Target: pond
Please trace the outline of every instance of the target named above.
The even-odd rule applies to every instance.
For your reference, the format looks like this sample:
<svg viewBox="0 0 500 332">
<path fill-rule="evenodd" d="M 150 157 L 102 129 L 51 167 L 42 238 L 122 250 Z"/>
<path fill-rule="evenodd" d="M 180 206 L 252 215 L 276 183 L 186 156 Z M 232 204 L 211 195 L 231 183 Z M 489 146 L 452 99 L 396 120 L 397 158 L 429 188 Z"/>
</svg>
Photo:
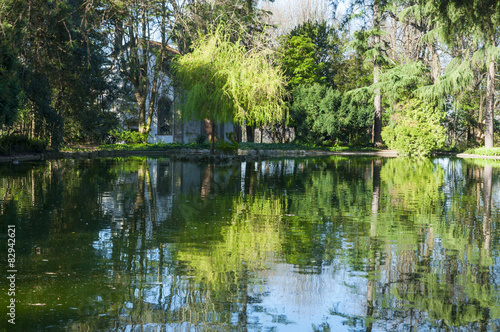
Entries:
<svg viewBox="0 0 500 332">
<path fill-rule="evenodd" d="M 87 160 L 66 160 L 0 165 L 1 275 L 1 304 L 4 314 L 1 329 L 24 331 L 63 330 L 86 331 L 214 331 L 497 331 L 500 327 L 500 193 L 500 163 L 449 158 L 425 159 L 383 159 L 363 157 L 331 157 L 219 163 L 177 162 L 164 158 L 124 158 Z"/>
</svg>

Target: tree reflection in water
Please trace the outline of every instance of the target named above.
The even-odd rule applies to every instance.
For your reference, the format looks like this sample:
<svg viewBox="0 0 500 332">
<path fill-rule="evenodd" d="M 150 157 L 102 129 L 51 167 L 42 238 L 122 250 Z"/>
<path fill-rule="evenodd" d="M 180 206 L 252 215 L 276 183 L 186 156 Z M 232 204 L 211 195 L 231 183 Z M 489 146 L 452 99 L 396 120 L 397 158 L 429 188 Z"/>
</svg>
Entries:
<svg viewBox="0 0 500 332">
<path fill-rule="evenodd" d="M 190 330 L 304 330 L 367 331 L 454 330 L 496 331 L 499 323 L 498 255 L 499 177 L 497 164 L 471 164 L 455 159 L 402 159 L 336 158 L 294 159 L 222 164 L 180 163 L 165 159 L 134 158 L 81 161 L 53 161 L 40 164 L 0 165 L 0 216 L 4 224 L 17 224 L 18 262 L 22 277 L 18 279 L 18 327 L 27 330 L 40 330 L 50 326 L 63 329 L 87 330 L 176 328 Z"/>
</svg>

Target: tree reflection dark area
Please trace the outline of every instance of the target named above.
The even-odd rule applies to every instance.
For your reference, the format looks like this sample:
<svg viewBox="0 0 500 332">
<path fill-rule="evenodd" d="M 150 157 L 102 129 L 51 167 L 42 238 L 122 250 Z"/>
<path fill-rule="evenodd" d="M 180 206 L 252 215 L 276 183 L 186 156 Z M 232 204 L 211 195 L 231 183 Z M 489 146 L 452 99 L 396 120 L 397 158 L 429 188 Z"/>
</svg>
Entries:
<svg viewBox="0 0 500 332">
<path fill-rule="evenodd" d="M 0 166 L 0 218 L 3 226 L 16 225 L 17 257 L 16 328 L 23 330 L 65 329 L 74 330 L 151 330 L 157 328 L 187 330 L 252 330 L 419 331 L 495 331 L 500 328 L 499 249 L 500 167 L 494 163 L 469 163 L 454 159 L 394 159 L 350 158 L 287 159 L 224 164 L 180 163 L 166 159 L 136 158 L 64 161 Z M 2 266 L 6 266 L 7 255 L 1 255 Z M 2 307 L 9 300 L 2 297 Z M 3 253 L 8 249 L 2 240 Z"/>
</svg>

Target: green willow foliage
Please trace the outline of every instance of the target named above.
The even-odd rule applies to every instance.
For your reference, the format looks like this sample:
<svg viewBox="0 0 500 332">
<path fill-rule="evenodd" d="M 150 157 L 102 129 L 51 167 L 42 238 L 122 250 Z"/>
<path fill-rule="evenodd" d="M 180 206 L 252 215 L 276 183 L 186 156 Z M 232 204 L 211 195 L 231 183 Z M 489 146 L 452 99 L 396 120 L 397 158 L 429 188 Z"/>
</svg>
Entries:
<svg viewBox="0 0 500 332">
<path fill-rule="evenodd" d="M 402 111 L 394 116 L 392 123 L 383 129 L 382 137 L 389 148 L 397 151 L 398 155 L 409 156 L 424 156 L 428 155 L 434 150 L 441 148 L 445 142 L 446 138 L 446 130 L 440 123 L 443 115 L 434 108 L 428 104 L 417 99 L 412 99 Z"/>
<path fill-rule="evenodd" d="M 247 50 L 239 41 L 234 43 L 230 41 L 230 34 L 226 32 L 224 28 L 218 27 L 213 32 L 201 37 L 194 45 L 192 52 L 176 59 L 173 65 L 176 80 L 181 88 L 185 91 L 182 108 L 184 120 L 200 119 L 209 119 L 217 123 L 235 122 L 240 124 L 246 121 L 247 125 L 257 125 L 281 121 L 285 113 L 285 107 L 284 98 L 286 94 L 285 85 L 286 81 L 282 72 L 268 61 L 270 50 L 264 48 Z"/>
</svg>

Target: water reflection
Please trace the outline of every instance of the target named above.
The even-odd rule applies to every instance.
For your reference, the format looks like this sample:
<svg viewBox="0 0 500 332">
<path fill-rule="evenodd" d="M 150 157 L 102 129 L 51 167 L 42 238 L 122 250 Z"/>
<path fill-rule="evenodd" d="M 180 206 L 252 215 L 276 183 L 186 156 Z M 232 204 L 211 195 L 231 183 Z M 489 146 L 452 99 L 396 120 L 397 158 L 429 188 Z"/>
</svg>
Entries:
<svg viewBox="0 0 500 332">
<path fill-rule="evenodd" d="M 22 330 L 64 329 L 79 330 L 152 330 L 158 328 L 188 330 L 270 330 L 401 331 L 420 330 L 445 331 L 497 331 L 500 320 L 498 277 L 499 273 L 499 167 L 494 163 L 469 163 L 455 159 L 404 159 L 342 158 L 336 157 L 219 164 L 180 163 L 165 159 L 128 158 L 81 161 L 53 161 L 40 164 L 0 165 L 0 217 L 3 225 L 15 224 L 17 229 L 18 301 L 16 327 Z"/>
</svg>

